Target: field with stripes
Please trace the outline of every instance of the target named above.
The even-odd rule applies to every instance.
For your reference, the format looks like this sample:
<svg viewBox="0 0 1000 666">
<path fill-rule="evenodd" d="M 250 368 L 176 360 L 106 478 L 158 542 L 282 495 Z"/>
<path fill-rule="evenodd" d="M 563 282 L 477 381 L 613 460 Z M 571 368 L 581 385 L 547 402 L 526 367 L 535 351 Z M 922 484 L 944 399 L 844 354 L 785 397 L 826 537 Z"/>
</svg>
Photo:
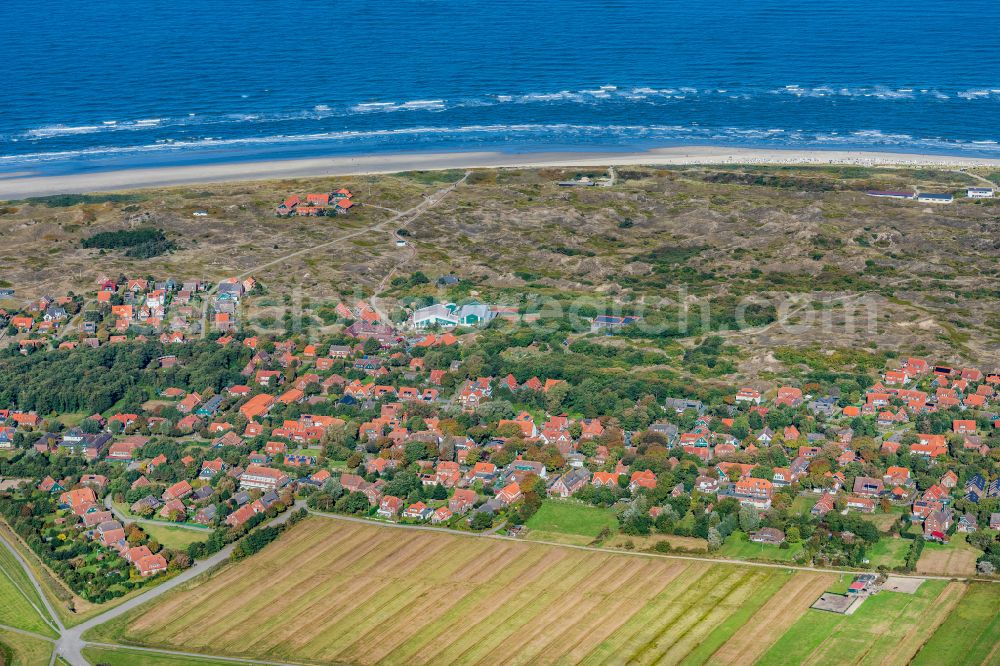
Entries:
<svg viewBox="0 0 1000 666">
<path fill-rule="evenodd" d="M 758 663 L 818 664 L 997 663 L 1000 640 L 1000 585 L 926 581 L 915 594 L 881 592 L 850 617 L 808 609 L 821 592 L 843 584 L 838 575 L 616 553 L 380 527 L 315 517 L 305 520 L 257 555 L 167 594 L 156 601 L 97 629 L 96 639 L 206 653 L 300 663 L 472 664 L 629 663 L 709 664 Z M 952 638 L 956 616 L 961 618 L 961 638 Z M 952 648 L 973 640 L 974 650 Z"/>
</svg>

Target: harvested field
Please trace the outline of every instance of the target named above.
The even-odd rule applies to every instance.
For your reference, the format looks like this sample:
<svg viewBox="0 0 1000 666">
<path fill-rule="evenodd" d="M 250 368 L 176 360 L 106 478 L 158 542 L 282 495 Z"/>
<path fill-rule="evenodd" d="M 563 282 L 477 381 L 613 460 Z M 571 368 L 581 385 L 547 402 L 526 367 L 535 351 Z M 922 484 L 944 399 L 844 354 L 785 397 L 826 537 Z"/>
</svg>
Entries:
<svg viewBox="0 0 1000 666">
<path fill-rule="evenodd" d="M 589 551 L 554 546 L 401 530 L 311 517 L 253 557 L 165 595 L 151 607 L 138 610 L 99 628 L 100 638 L 150 646 L 265 659 L 317 663 L 397 664 L 492 663 L 538 664 L 561 663 L 729 663 L 736 660 L 725 644 L 752 640 L 744 626 L 763 612 L 777 635 L 800 616 L 815 595 L 830 584 L 831 576 L 665 558 Z"/>
<path fill-rule="evenodd" d="M 805 573 L 797 573 L 755 614 L 753 623 L 743 625 L 708 661 L 712 664 L 729 664 L 741 661 L 749 663 L 760 657 L 795 621 L 836 578 L 831 574 L 816 575 Z"/>
<path fill-rule="evenodd" d="M 836 586 L 836 575 L 602 551 L 393 528 L 322 518 L 308 518 L 258 554 L 170 592 L 153 603 L 98 627 L 91 639 L 239 657 L 303 663 L 402 664 L 654 664 L 907 664 L 919 653 L 925 664 L 959 634 L 949 628 L 956 614 L 967 618 L 976 662 L 989 664 L 996 654 L 998 613 L 994 587 L 927 579 L 909 594 L 884 591 L 866 600 L 851 617 L 808 609 L 821 593 Z"/>
<path fill-rule="evenodd" d="M 916 572 L 924 574 L 963 575 L 975 575 L 975 567 L 979 552 L 964 542 L 964 539 L 955 538 L 949 545 L 943 545 L 930 543 L 926 545 L 917 563 Z"/>
</svg>

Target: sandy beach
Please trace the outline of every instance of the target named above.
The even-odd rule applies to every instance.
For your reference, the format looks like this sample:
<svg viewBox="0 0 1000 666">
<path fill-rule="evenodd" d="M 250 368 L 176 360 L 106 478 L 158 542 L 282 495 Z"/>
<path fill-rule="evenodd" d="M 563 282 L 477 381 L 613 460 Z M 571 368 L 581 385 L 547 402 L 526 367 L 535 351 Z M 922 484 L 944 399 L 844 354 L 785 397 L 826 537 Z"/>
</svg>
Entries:
<svg viewBox="0 0 1000 666">
<path fill-rule="evenodd" d="M 550 153 L 482 152 L 416 153 L 223 163 L 217 164 L 136 169 L 53 176 L 39 176 L 23 172 L 0 174 L 0 200 L 59 194 L 110 191 L 202 183 L 384 173 L 418 170 L 435 170 L 461 168 L 526 167 L 597 167 L 601 166 L 713 164 L 894 166 L 913 167 L 930 166 L 959 168 L 981 166 L 1000 166 L 1000 160 L 937 155 L 866 152 L 746 149 L 719 147 L 692 146 L 653 149 L 643 152 L 578 152 Z"/>
</svg>

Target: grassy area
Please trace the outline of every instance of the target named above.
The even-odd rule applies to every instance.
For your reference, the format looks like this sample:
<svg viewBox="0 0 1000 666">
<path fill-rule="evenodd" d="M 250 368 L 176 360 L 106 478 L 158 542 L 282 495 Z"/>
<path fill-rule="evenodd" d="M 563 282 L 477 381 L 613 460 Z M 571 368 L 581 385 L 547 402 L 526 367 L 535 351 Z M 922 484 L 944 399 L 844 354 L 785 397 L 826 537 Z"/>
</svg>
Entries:
<svg viewBox="0 0 1000 666">
<path fill-rule="evenodd" d="M 971 583 L 957 606 L 922 647 L 912 662 L 916 666 L 953 666 L 980 664 L 997 664 L 1000 645 L 1000 587 L 990 583 Z"/>
<path fill-rule="evenodd" d="M 962 584 L 936 580 L 924 582 L 915 594 L 882 592 L 866 600 L 856 612 L 850 616 L 810 609 L 776 641 L 757 663 L 770 665 L 811 663 L 821 665 L 851 663 L 880 664 L 907 664 L 924 640 L 934 631 L 937 621 L 947 615 L 953 602 L 962 592 Z"/>
<path fill-rule="evenodd" d="M 825 591 L 837 594 L 846 594 L 850 584 L 854 578 L 854 574 L 842 574 L 829 586 L 827 587 Z"/>
<path fill-rule="evenodd" d="M 10 658 L 9 665 L 14 666 L 45 666 L 49 664 L 53 648 L 53 643 L 26 635 L 0 629 L 0 662 L 7 666 L 7 658 Z"/>
<path fill-rule="evenodd" d="M 92 664 L 105 664 L 109 666 L 132 666 L 136 664 L 143 664 L 143 666 L 231 666 L 234 662 L 215 659 L 166 654 L 160 654 L 123 648 L 106 648 L 88 647 L 83 650 L 84 657 Z"/>
<path fill-rule="evenodd" d="M 785 562 L 792 562 L 798 554 L 802 552 L 803 547 L 802 543 L 790 544 L 787 550 L 777 546 L 750 542 L 747 535 L 741 532 L 737 532 L 728 537 L 718 553 L 722 557 L 737 559 L 746 559 Z"/>
<path fill-rule="evenodd" d="M 893 506 L 888 513 L 878 512 L 866 518 L 874 523 L 878 527 L 880 531 L 887 532 L 902 514 L 909 512 L 907 507 L 899 507 Z"/>
<path fill-rule="evenodd" d="M 144 530 L 149 531 L 149 528 L 155 529 L 159 527 L 170 529 L 183 529 L 166 520 L 161 520 L 155 517 L 151 518 L 143 518 L 131 512 L 130 508 L 127 504 L 116 502 L 112 502 L 116 511 L 121 513 L 126 519 L 143 520 L 141 524 Z M 200 540 L 206 538 L 211 529 L 192 522 L 184 523 L 195 528 L 204 530 L 205 535 L 196 538 L 195 540 Z"/>
<path fill-rule="evenodd" d="M 19 587 L 10 573 L 7 564 L 0 567 L 0 597 L 3 601 L 0 605 L 0 624 L 55 637 L 55 632 L 45 623 L 38 611 L 45 612 L 39 603 L 38 610 L 31 605 L 38 602 L 34 599 L 29 603 L 29 598 L 36 597 Z"/>
<path fill-rule="evenodd" d="M 600 508 L 572 501 L 546 500 L 538 511 L 527 521 L 528 529 L 558 533 L 580 535 L 592 538 L 596 537 L 606 528 L 616 532 L 618 523 L 614 513 L 611 509 Z"/>
<path fill-rule="evenodd" d="M 145 522 L 141 524 L 144 531 L 165 547 L 173 549 L 186 549 L 191 543 L 203 541 L 212 533 L 207 528 L 204 532 L 168 525 L 159 525 Z"/>
<path fill-rule="evenodd" d="M 770 607 L 766 617 L 793 622 L 828 583 L 831 576 L 774 569 L 580 550 L 523 542 L 502 542 L 446 534 L 396 530 L 329 519 L 308 518 L 258 554 L 173 590 L 152 603 L 94 629 L 87 639 L 259 659 L 330 663 L 472 663 L 517 653 L 519 663 L 584 663 L 629 662 L 702 663 L 751 622 L 761 607 Z M 285 622 L 292 610 L 308 622 Z"/>
<path fill-rule="evenodd" d="M 872 567 L 876 568 L 880 566 L 891 568 L 902 566 L 905 562 L 906 555 L 913 541 L 908 539 L 883 537 L 879 542 L 872 546 L 867 551 L 867 557 Z"/>
<path fill-rule="evenodd" d="M 813 495 L 797 495 L 793 501 L 789 509 L 789 513 L 797 515 L 808 515 L 812 508 L 819 501 L 819 496 Z"/>
<path fill-rule="evenodd" d="M 621 548 L 626 550 L 645 551 L 655 550 L 659 542 L 667 542 L 670 546 L 672 551 L 691 552 L 707 552 L 707 540 L 696 537 L 689 537 L 655 533 L 648 536 L 634 536 L 622 534 L 614 535 L 600 545 L 610 548 Z"/>
<path fill-rule="evenodd" d="M 49 635 L 52 630 L 42 621 L 42 617 L 52 620 L 31 581 L 20 564 L 7 548 L 0 546 L 0 596 L 6 603 L 0 609 L 0 623 L 31 631 L 35 631 Z M 7 621 L 12 613 L 19 621 Z"/>
</svg>

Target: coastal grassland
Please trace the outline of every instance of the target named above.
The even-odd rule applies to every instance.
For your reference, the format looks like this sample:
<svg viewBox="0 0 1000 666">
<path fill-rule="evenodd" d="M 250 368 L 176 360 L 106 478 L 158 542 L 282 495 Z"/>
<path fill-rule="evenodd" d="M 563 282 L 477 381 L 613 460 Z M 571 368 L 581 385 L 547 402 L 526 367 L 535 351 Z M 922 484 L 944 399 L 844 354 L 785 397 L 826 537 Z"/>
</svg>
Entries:
<svg viewBox="0 0 1000 666">
<path fill-rule="evenodd" d="M 990 583 L 970 583 L 957 605 L 918 652 L 912 662 L 916 666 L 947 666 L 996 664 L 1000 659 L 1000 586 Z"/>
<path fill-rule="evenodd" d="M 926 580 L 913 595 L 884 591 L 866 600 L 856 612 L 850 616 L 808 609 L 756 662 L 763 665 L 812 663 L 833 665 L 847 663 L 878 664 L 907 664 L 919 648 L 962 596 L 965 584 L 936 580 Z"/>
<path fill-rule="evenodd" d="M 740 299 L 751 296 L 769 301 L 747 331 L 728 338 L 743 351 L 738 367 L 720 369 L 715 375 L 780 373 L 803 358 L 770 355 L 773 348 L 839 350 L 878 357 L 882 350 L 916 349 L 937 359 L 990 365 L 1000 362 L 996 316 L 997 205 L 964 201 L 932 208 L 912 202 L 875 200 L 862 194 L 865 189 L 899 189 L 917 186 L 948 192 L 972 181 L 946 169 L 849 169 L 733 166 L 623 167 L 614 187 L 560 188 L 555 182 L 602 169 L 484 169 L 408 225 L 408 247 L 395 248 L 391 236 L 396 224 L 329 246 L 328 241 L 377 226 L 461 177 L 456 171 L 422 172 L 360 177 L 318 178 L 149 189 L 117 197 L 18 202 L 0 209 L 0 230 L 5 240 L 0 282 L 15 286 L 19 298 L 91 290 L 98 274 L 137 274 L 211 280 L 252 271 L 276 304 L 299 298 L 305 321 L 320 320 L 332 301 L 372 293 L 394 267 L 399 281 L 389 284 L 386 295 L 398 300 L 470 298 L 513 305 L 528 313 L 543 299 L 568 304 L 580 298 L 607 308 L 631 308 L 642 302 L 644 320 L 676 321 L 677 288 L 683 285 L 685 297 L 712 306 L 714 327 L 729 326 Z M 80 247 L 83 238 L 135 226 L 159 228 L 178 249 L 146 260 Z M 322 191 L 341 186 L 353 188 L 358 204 L 348 217 L 276 219 L 273 206 L 289 194 Z M 683 349 L 705 331 L 671 331 L 642 340 L 650 350 L 667 342 Z M 798 326 L 765 328 L 775 306 L 800 298 L 789 319 Z M 454 272 L 463 282 L 447 288 L 434 284 L 434 277 Z M 418 270 L 432 279 L 420 284 L 404 279 Z M 822 353 L 804 357 L 822 373 Z M 206 218 L 191 217 L 198 208 L 209 212 Z"/>
<path fill-rule="evenodd" d="M 46 666 L 50 663 L 53 648 L 53 643 L 42 639 L 6 630 L 0 628 L 0 662 L 5 666 Z"/>
<path fill-rule="evenodd" d="M 746 619 L 711 655 L 706 663 L 717 664 L 750 663 L 762 654 L 798 619 L 833 580 L 833 574 L 816 575 L 808 573 L 798 572 L 788 578 L 787 582 L 758 608 L 750 606 L 749 613 L 740 610 L 730 620 L 747 615 Z"/>
<path fill-rule="evenodd" d="M 481 663 L 530 663 L 682 662 L 692 664 L 728 662 L 724 648 L 731 639 L 745 641 L 748 623 L 763 612 L 775 626 L 791 625 L 831 579 L 830 575 L 657 557 L 600 552 L 531 543 L 406 530 L 316 517 L 303 521 L 258 554 L 190 582 L 155 601 L 93 630 L 87 639 L 257 659 L 368 664 Z"/>
</svg>

